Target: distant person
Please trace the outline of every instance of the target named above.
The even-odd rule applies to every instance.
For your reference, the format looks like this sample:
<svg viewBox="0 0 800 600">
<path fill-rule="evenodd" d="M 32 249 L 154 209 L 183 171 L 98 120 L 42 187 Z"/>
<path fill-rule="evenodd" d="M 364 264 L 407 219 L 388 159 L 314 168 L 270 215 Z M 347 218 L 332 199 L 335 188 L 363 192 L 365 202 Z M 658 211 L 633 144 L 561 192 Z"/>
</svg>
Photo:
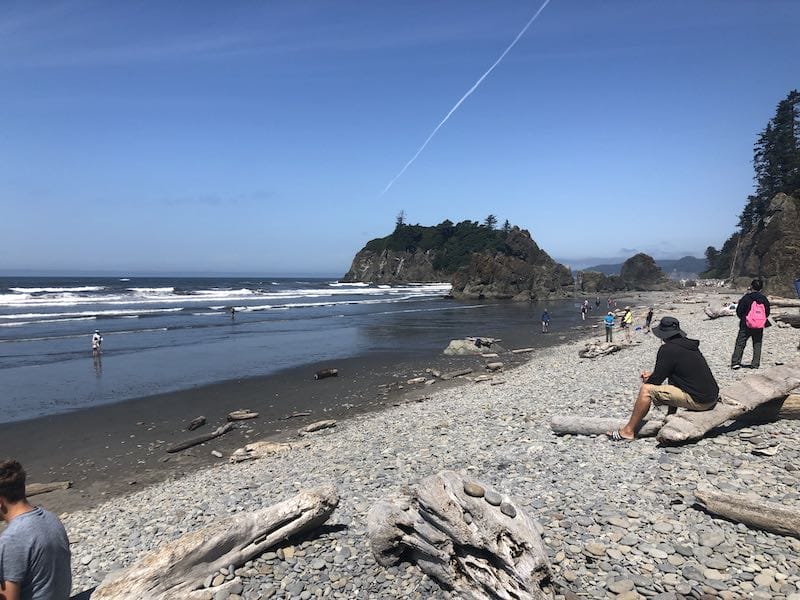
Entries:
<svg viewBox="0 0 800 600">
<path fill-rule="evenodd" d="M 595 309 L 599 309 L 600 304 L 601 304 L 600 298 L 601 297 L 597 296 L 595 302 Z"/>
<path fill-rule="evenodd" d="M 586 321 L 587 305 L 585 302 L 581 307 L 581 314 L 582 320 Z"/>
<path fill-rule="evenodd" d="M 610 297 L 608 297 L 607 302 L 607 307 L 610 311 L 611 310 L 613 303 L 613 299 Z"/>
<path fill-rule="evenodd" d="M 25 492 L 25 472 L 16 460 L 1 460 L 0 465 L 0 517 L 8 525 L 0 536 L 0 598 L 7 600 L 67 600 L 70 596 L 72 582 L 71 573 L 71 556 L 68 537 L 62 524 L 55 515 L 39 507 L 32 506 L 27 500 Z"/>
<path fill-rule="evenodd" d="M 545 309 L 541 317 L 542 333 L 546 333 L 549 332 L 550 316 L 547 309 Z"/>
<path fill-rule="evenodd" d="M 92 350 L 93 355 L 98 356 L 101 352 L 101 348 L 103 339 L 99 331 L 100 330 L 95 330 L 91 340 Z"/>
<path fill-rule="evenodd" d="M 770 313 L 770 303 L 761 291 L 764 283 L 759 279 L 754 279 L 751 283 L 749 290 L 739 301 L 736 308 L 736 313 L 740 320 L 738 333 L 733 354 L 731 358 L 731 369 L 738 369 L 742 367 L 741 361 L 748 339 L 752 338 L 753 344 L 753 353 L 750 368 L 758 369 L 760 365 L 763 335 L 764 328 L 770 324 L 767 318 Z"/>
<path fill-rule="evenodd" d="M 613 342 L 613 336 L 614 318 L 613 314 L 610 310 L 604 318 L 605 331 L 606 335 L 606 342 Z"/>
<path fill-rule="evenodd" d="M 628 423 L 619 430 L 608 432 L 609 437 L 615 441 L 634 439 L 641 424 L 652 404 L 668 406 L 668 414 L 673 414 L 679 407 L 692 411 L 705 411 L 713 409 L 719 399 L 719 387 L 703 355 L 699 350 L 699 341 L 688 338 L 680 328 L 680 322 L 672 317 L 663 317 L 658 325 L 651 330 L 663 342 L 658 351 L 653 372 L 642 371 L 640 375 L 642 383 Z"/>
<path fill-rule="evenodd" d="M 626 306 L 624 314 L 621 321 L 621 327 L 623 328 L 625 339 L 627 343 L 631 343 L 631 331 L 633 324 L 633 317 L 632 312 L 630 306 Z"/>
<path fill-rule="evenodd" d="M 648 311 L 645 322 L 645 333 L 649 333 L 651 329 L 651 325 L 653 317 L 654 310 L 652 306 L 650 306 Z"/>
<path fill-rule="evenodd" d="M 235 307 L 232 306 L 230 309 L 230 314 L 231 320 L 233 320 L 235 319 L 236 311 Z"/>
</svg>

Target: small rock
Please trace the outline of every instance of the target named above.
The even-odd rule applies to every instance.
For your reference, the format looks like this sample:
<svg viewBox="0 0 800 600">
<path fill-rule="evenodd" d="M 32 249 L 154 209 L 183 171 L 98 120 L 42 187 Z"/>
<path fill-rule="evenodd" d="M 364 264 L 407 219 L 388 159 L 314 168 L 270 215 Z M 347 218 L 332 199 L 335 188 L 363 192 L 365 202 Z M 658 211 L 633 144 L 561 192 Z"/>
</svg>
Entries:
<svg viewBox="0 0 800 600">
<path fill-rule="evenodd" d="M 507 502 L 502 502 L 500 505 L 500 511 L 504 514 L 512 518 L 516 517 L 517 512 L 514 506 Z"/>
<path fill-rule="evenodd" d="M 463 487 L 464 491 L 468 496 L 475 497 L 483 497 L 485 492 L 484 488 L 478 484 L 473 482 L 465 481 Z"/>
<path fill-rule="evenodd" d="M 500 494 L 492 490 L 487 490 L 484 495 L 486 502 L 494 506 L 500 506 L 502 502 L 502 498 Z"/>
</svg>

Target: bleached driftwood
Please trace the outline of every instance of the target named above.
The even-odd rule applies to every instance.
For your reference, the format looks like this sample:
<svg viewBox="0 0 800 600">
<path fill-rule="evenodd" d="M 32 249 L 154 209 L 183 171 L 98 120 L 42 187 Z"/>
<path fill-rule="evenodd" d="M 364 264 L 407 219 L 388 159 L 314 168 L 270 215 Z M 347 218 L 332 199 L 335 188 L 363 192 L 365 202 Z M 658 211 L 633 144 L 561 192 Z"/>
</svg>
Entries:
<svg viewBox="0 0 800 600">
<path fill-rule="evenodd" d="M 289 499 L 258 511 L 238 515 L 185 535 L 154 550 L 126 569 L 110 574 L 92 594 L 92 600 L 129 600 L 133 598 L 152 600 L 181 600 L 202 597 L 208 590 L 200 590 L 206 577 L 224 567 L 241 565 L 293 535 L 319 527 L 328 519 L 338 504 L 338 494 L 333 484 L 301 492 Z"/>
<path fill-rule="evenodd" d="M 58 490 L 64 490 L 69 489 L 72 485 L 70 481 L 64 481 L 62 482 L 55 482 L 40 484 L 42 483 L 34 483 L 26 484 L 25 489 L 26 496 L 29 497 L 46 493 Z"/>
<path fill-rule="evenodd" d="M 800 419 L 800 393 L 793 393 L 784 398 L 779 398 L 766 403 L 758 407 L 752 411 L 741 416 L 738 420 L 749 423 L 761 423 L 779 420 L 796 420 Z"/>
<path fill-rule="evenodd" d="M 796 299 L 786 298 L 774 296 L 767 296 L 771 307 L 792 308 L 800 308 L 800 299 Z"/>
<path fill-rule="evenodd" d="M 415 563 L 442 587 L 453 591 L 460 597 L 475 600 L 541 600 L 554 598 L 550 567 L 545 547 L 533 522 L 513 501 L 451 471 L 443 471 L 422 481 L 412 489 L 410 496 L 380 501 L 371 508 L 367 522 L 369 543 L 378 562 L 387 568 L 405 560 Z"/>
<path fill-rule="evenodd" d="M 474 369 L 468 368 L 464 368 L 466 369 L 462 369 L 445 373 L 441 375 L 441 380 L 450 380 L 454 378 L 472 373 Z"/>
<path fill-rule="evenodd" d="M 559 435 L 567 434 L 590 435 L 603 435 L 610 431 L 618 430 L 627 423 L 627 419 L 618 418 L 588 417 L 561 415 L 551 417 L 550 426 L 552 431 Z M 654 437 L 663 425 L 663 420 L 645 420 L 637 433 L 637 437 Z"/>
<path fill-rule="evenodd" d="M 497 371 L 502 369 L 504 365 L 502 362 L 490 362 L 485 365 L 485 368 L 490 371 Z"/>
<path fill-rule="evenodd" d="M 733 309 L 726 305 L 721 307 L 715 308 L 709 305 L 704 308 L 704 313 L 712 320 L 717 318 L 731 316 L 735 317 L 737 316 L 735 307 Z"/>
<path fill-rule="evenodd" d="M 204 443 L 222 435 L 232 430 L 234 425 L 231 423 L 226 423 L 210 433 L 183 441 L 166 449 L 166 452 L 173 453 Z"/>
<path fill-rule="evenodd" d="M 189 423 L 186 428 L 187 430 L 192 431 L 206 424 L 207 421 L 205 416 L 198 416 Z"/>
<path fill-rule="evenodd" d="M 302 412 L 297 412 L 281 417 L 281 420 L 288 420 L 293 418 L 297 418 L 312 415 L 311 411 L 300 411 Z"/>
<path fill-rule="evenodd" d="M 528 347 L 524 348 L 510 350 L 514 354 L 522 354 L 531 352 L 535 349 L 531 347 Z"/>
<path fill-rule="evenodd" d="M 620 351 L 624 346 L 624 345 L 607 342 L 602 342 L 596 341 L 587 343 L 585 347 L 578 352 L 579 357 L 584 358 L 596 358 L 596 357 L 613 353 Z"/>
<path fill-rule="evenodd" d="M 792 507 L 768 501 L 758 496 L 728 493 L 709 488 L 698 488 L 695 492 L 695 497 L 698 503 L 708 511 L 733 521 L 742 523 L 750 527 L 764 530 L 783 535 L 800 538 L 800 507 Z"/>
<path fill-rule="evenodd" d="M 258 418 L 259 413 L 248 409 L 242 409 L 233 411 L 227 415 L 227 420 L 230 421 L 248 420 L 251 419 Z"/>
<path fill-rule="evenodd" d="M 307 425 L 299 430 L 298 434 L 302 436 L 303 435 L 314 432 L 324 429 L 335 427 L 338 423 L 334 420 L 321 420 Z"/>
<path fill-rule="evenodd" d="M 262 441 L 258 441 L 247 445 L 234 451 L 228 460 L 232 463 L 236 463 L 253 460 L 257 460 L 275 454 L 283 454 L 291 450 L 291 445 L 287 443 L 281 443 Z"/>
<path fill-rule="evenodd" d="M 678 443 L 700 439 L 710 430 L 728 421 L 734 420 L 766 403 L 786 396 L 800 386 L 800 358 L 784 365 L 777 366 L 749 375 L 740 381 L 720 390 L 720 400 L 713 410 L 705 411 L 680 411 L 667 417 L 664 427 L 658 432 L 657 439 L 663 443 Z"/>
</svg>

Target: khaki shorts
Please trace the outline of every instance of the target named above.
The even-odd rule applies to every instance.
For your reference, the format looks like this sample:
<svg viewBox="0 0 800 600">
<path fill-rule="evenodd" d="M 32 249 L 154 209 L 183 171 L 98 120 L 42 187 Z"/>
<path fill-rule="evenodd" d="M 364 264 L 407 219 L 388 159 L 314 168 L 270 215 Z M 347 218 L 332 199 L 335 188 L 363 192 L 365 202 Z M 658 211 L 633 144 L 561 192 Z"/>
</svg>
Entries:
<svg viewBox="0 0 800 600">
<path fill-rule="evenodd" d="M 696 411 L 704 411 L 713 409 L 716 403 L 712 403 L 702 404 L 697 402 L 687 393 L 676 386 L 668 385 L 651 385 L 649 393 L 652 403 L 657 406 L 666 405 Z"/>
</svg>

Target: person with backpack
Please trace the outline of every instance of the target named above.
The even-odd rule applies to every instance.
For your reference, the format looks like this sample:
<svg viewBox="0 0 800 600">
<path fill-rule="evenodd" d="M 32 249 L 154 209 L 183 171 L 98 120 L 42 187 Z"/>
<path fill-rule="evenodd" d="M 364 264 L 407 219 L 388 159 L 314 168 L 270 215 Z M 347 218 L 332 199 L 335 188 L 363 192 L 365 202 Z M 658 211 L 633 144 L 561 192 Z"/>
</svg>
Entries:
<svg viewBox="0 0 800 600">
<path fill-rule="evenodd" d="M 748 339 L 753 338 L 753 355 L 750 368 L 758 369 L 760 365 L 763 335 L 764 328 L 770 325 L 768 319 L 770 312 L 770 305 L 768 300 L 762 292 L 763 282 L 759 279 L 754 279 L 751 283 L 749 290 L 738 302 L 736 310 L 739 321 L 739 329 L 731 359 L 731 369 L 738 369 L 742 367 L 741 361 Z"/>
</svg>

